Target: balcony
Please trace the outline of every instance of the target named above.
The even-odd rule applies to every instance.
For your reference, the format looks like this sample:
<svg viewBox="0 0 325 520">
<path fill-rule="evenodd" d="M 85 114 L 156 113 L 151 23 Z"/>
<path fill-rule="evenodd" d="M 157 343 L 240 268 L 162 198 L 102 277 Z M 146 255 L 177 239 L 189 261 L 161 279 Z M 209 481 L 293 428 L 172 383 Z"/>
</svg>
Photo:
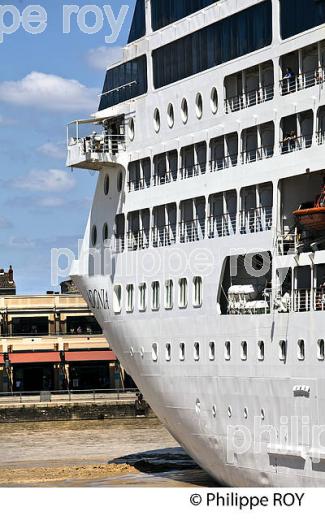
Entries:
<svg viewBox="0 0 325 520">
<path fill-rule="evenodd" d="M 236 213 L 231 214 L 227 213 L 229 214 L 224 214 L 213 216 L 208 217 L 208 237 L 211 239 L 219 237 L 224 237 L 236 234 L 236 225 L 237 217 Z"/>
<path fill-rule="evenodd" d="M 272 215 L 273 207 L 261 207 L 257 208 L 246 210 L 240 212 L 240 234 L 247 234 L 261 232 L 270 231 L 272 227 Z"/>
<path fill-rule="evenodd" d="M 67 142 L 68 155 L 66 164 L 68 167 L 92 170 L 100 170 L 103 165 L 120 163 L 123 159 L 123 155 L 126 151 L 126 144 L 124 130 L 124 126 L 120 124 L 107 125 L 107 120 L 87 120 L 83 121 L 76 121 L 68 125 Z"/>
<path fill-rule="evenodd" d="M 172 224 L 166 224 L 168 225 L 157 227 L 152 227 L 152 243 L 154 248 L 160 247 L 164 247 L 169 246 L 176 243 L 176 224 L 170 225 Z"/>
<path fill-rule="evenodd" d="M 322 67 L 311 70 L 296 75 L 292 72 L 288 73 L 280 82 L 280 91 L 282 96 L 284 96 L 310 88 L 317 85 L 322 85 L 325 81 L 325 69 Z"/>
<path fill-rule="evenodd" d="M 225 110 L 226 114 L 239 111 L 260 104 L 264 103 L 273 99 L 274 95 L 274 84 L 269 85 L 265 86 L 225 99 Z"/>
<path fill-rule="evenodd" d="M 190 221 L 183 221 L 179 223 L 180 241 L 181 243 L 185 243 L 198 241 L 205 238 L 205 219 L 195 219 Z"/>
<path fill-rule="evenodd" d="M 138 231 L 132 231 L 128 232 L 127 237 L 128 251 L 134 251 L 147 249 L 149 246 L 149 240 L 150 242 L 149 234 L 149 230 L 145 229 L 142 229 Z"/>
<path fill-rule="evenodd" d="M 295 133 L 290 133 L 284 140 L 280 142 L 280 150 L 282 155 L 309 148 L 312 146 L 313 138 L 313 134 L 297 136 L 296 137 Z"/>
</svg>

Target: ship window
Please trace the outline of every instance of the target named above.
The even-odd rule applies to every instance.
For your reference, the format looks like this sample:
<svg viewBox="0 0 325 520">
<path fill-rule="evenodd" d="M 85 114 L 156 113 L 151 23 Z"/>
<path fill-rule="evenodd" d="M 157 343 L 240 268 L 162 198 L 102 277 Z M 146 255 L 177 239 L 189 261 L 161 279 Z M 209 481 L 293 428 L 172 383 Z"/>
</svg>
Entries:
<svg viewBox="0 0 325 520">
<path fill-rule="evenodd" d="M 194 359 L 195 361 L 199 361 L 200 357 L 200 345 L 197 341 L 194 345 Z"/>
<path fill-rule="evenodd" d="M 171 345 L 172 344 L 168 343 L 166 345 L 166 360 L 167 362 L 171 361 Z"/>
<path fill-rule="evenodd" d="M 188 104 L 186 99 L 184 97 L 181 103 L 181 117 L 184 124 L 186 124 L 188 120 Z"/>
<path fill-rule="evenodd" d="M 122 286 L 120 285 L 116 285 L 115 287 L 114 285 L 113 296 L 113 310 L 115 314 L 117 314 L 121 312 L 122 304 Z"/>
<path fill-rule="evenodd" d="M 162 0 L 151 0 L 151 7 L 152 27 L 154 31 L 166 26 L 190 15 L 216 2 L 216 0 L 174 0 L 170 1 Z"/>
<path fill-rule="evenodd" d="M 157 362 L 158 360 L 158 345 L 157 343 L 153 343 L 152 348 L 152 358 L 154 362 Z"/>
<path fill-rule="evenodd" d="M 244 411 L 244 418 L 247 419 L 248 417 L 248 410 L 245 406 Z"/>
<path fill-rule="evenodd" d="M 196 107 L 196 114 L 198 119 L 201 119 L 203 114 L 203 99 L 201 94 L 199 92 L 196 97 L 196 103 L 195 101 Z"/>
<path fill-rule="evenodd" d="M 104 192 L 105 196 L 107 196 L 109 192 L 109 185 L 110 187 L 109 179 L 109 175 L 105 175 L 104 182 Z"/>
<path fill-rule="evenodd" d="M 281 340 L 279 343 L 279 359 L 282 361 L 286 361 L 287 353 L 287 343 L 285 340 Z"/>
<path fill-rule="evenodd" d="M 272 0 L 266 0 L 216 22 L 156 49 L 152 52 L 154 85 L 156 89 L 163 87 L 245 55 L 271 44 L 272 40 Z M 292 13 L 297 9 L 293 6 Z M 175 2 L 176 6 L 181 2 Z"/>
<path fill-rule="evenodd" d="M 183 278 L 179 280 L 179 307 L 182 308 L 186 308 L 188 303 L 188 288 L 187 279 L 185 278 Z"/>
<path fill-rule="evenodd" d="M 127 312 L 132 313 L 134 310 L 134 286 L 133 284 L 129 284 L 126 288 L 127 294 Z"/>
<path fill-rule="evenodd" d="M 132 43 L 132 42 L 137 40 L 145 35 L 146 30 L 145 15 L 145 0 L 137 0 L 134 13 L 131 27 L 129 36 L 128 43 Z"/>
<path fill-rule="evenodd" d="M 320 25 L 325 22 L 325 4 L 323 0 L 281 0 L 281 35 L 283 39 L 285 39 L 312 28 Z"/>
<path fill-rule="evenodd" d="M 147 287 L 145 283 L 143 283 L 139 285 L 139 310 L 142 312 L 146 311 L 146 295 Z"/>
<path fill-rule="evenodd" d="M 202 305 L 202 278 L 200 277 L 194 277 L 193 282 L 193 305 L 196 307 L 201 307 Z"/>
<path fill-rule="evenodd" d="M 154 112 L 154 128 L 156 133 L 158 133 L 160 130 L 160 113 L 158 108 L 156 108 Z"/>
<path fill-rule="evenodd" d="M 217 409 L 216 405 L 213 405 L 212 408 L 212 414 L 215 419 L 217 414 Z"/>
<path fill-rule="evenodd" d="M 184 361 L 185 359 L 185 343 L 180 343 L 180 361 Z"/>
<path fill-rule="evenodd" d="M 264 341 L 259 341 L 258 344 L 258 359 L 259 361 L 263 361 L 265 357 L 265 346 Z"/>
<path fill-rule="evenodd" d="M 103 227 L 102 238 L 103 236 L 103 242 L 106 242 L 108 240 L 109 236 L 108 226 L 106 222 Z"/>
<path fill-rule="evenodd" d="M 218 95 L 217 90 L 214 86 L 211 92 L 211 109 L 214 114 L 217 113 L 218 109 Z"/>
<path fill-rule="evenodd" d="M 318 360 L 319 360 L 323 361 L 325 358 L 325 344 L 323 339 L 319 339 L 318 342 Z"/>
<path fill-rule="evenodd" d="M 100 111 L 137 97 L 146 93 L 147 91 L 147 59 L 145 54 L 141 56 L 112 68 L 107 71 L 100 103 L 98 111 Z"/>
<path fill-rule="evenodd" d="M 209 345 L 209 359 L 210 361 L 214 361 L 215 359 L 215 342 L 210 342 Z"/>
<path fill-rule="evenodd" d="M 174 108 L 172 104 L 171 103 L 168 105 L 167 114 L 167 119 L 168 125 L 171 129 L 174 125 Z"/>
<path fill-rule="evenodd" d="M 152 284 L 152 310 L 155 311 L 159 310 L 160 306 L 160 284 L 158 281 L 154 281 Z"/>
<path fill-rule="evenodd" d="M 120 171 L 117 177 L 117 188 L 118 192 L 121 192 L 122 191 L 123 183 L 123 173 L 121 172 Z"/>
<path fill-rule="evenodd" d="M 97 228 L 95 224 L 92 228 L 91 238 L 92 242 L 92 246 L 95 247 L 97 243 Z"/>
<path fill-rule="evenodd" d="M 169 310 L 173 308 L 173 282 L 172 280 L 168 280 L 165 284 L 165 307 L 168 311 Z"/>
<path fill-rule="evenodd" d="M 297 354 L 298 356 L 298 360 L 303 361 L 305 358 L 305 341 L 301 339 L 299 340 L 298 341 L 298 350 Z"/>
<path fill-rule="evenodd" d="M 135 136 L 135 130 L 134 119 L 132 118 L 130 118 L 128 125 L 128 131 L 130 140 L 133 141 Z"/>
<path fill-rule="evenodd" d="M 231 357 L 231 345 L 230 341 L 226 341 L 225 344 L 225 359 L 226 361 L 230 361 Z"/>
<path fill-rule="evenodd" d="M 248 358 L 247 351 L 247 343 L 246 341 L 242 341 L 241 346 L 241 358 L 243 361 L 247 361 L 247 356 Z"/>
</svg>

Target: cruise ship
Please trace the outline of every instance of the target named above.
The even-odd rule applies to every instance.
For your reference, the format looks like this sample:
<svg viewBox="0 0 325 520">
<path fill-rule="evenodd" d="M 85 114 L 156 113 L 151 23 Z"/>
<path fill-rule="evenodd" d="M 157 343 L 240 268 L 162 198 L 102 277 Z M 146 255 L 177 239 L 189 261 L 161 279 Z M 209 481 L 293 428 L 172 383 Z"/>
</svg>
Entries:
<svg viewBox="0 0 325 520">
<path fill-rule="evenodd" d="M 325 0 L 137 0 L 128 42 L 123 51 L 123 60 L 108 69 L 97 111 L 88 118 L 68 124 L 68 168 L 98 171 L 98 182 L 79 257 L 72 266 L 72 277 L 94 312 L 112 348 L 166 428 L 199 465 L 220 483 L 232 486 L 321 486 L 325 484 L 325 76 Z"/>
</svg>

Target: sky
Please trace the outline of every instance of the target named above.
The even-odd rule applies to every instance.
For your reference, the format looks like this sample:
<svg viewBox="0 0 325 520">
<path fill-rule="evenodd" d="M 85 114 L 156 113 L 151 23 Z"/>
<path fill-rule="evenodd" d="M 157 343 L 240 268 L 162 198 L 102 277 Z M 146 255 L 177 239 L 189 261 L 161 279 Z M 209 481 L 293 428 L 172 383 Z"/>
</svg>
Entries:
<svg viewBox="0 0 325 520">
<path fill-rule="evenodd" d="M 97 173 L 77 170 L 71 171 L 65 168 L 66 152 L 66 124 L 73 120 L 86 118 L 97 109 L 107 67 L 120 59 L 122 47 L 126 44 L 134 10 L 135 0 L 73 0 L 38 0 L 34 4 L 29 0 L 11 0 L 12 12 L 0 12 L 0 223 L 0 267 L 7 269 L 9 265 L 13 265 L 18 294 L 42 294 L 49 290 L 57 290 L 51 283 L 51 248 L 69 248 L 77 252 L 78 240 L 82 238 L 87 220 L 97 179 Z M 27 7 L 37 4 L 42 7 L 42 26 L 39 22 L 29 23 Z M 121 12 L 121 31 L 112 34 L 110 19 L 110 7 L 116 19 Z M 69 25 L 67 16 L 63 17 L 63 9 L 73 4 L 78 13 L 71 15 Z M 38 28 L 38 34 L 31 34 L 30 27 Z M 87 34 L 87 27 L 93 27 L 92 34 Z M 93 12 L 86 13 L 88 5 Z"/>
</svg>

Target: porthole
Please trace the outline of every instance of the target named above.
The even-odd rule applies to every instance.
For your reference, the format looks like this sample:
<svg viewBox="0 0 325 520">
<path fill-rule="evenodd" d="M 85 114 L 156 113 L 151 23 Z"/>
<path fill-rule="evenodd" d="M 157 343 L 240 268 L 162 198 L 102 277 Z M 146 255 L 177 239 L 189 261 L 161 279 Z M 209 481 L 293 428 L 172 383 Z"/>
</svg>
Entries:
<svg viewBox="0 0 325 520">
<path fill-rule="evenodd" d="M 143 360 L 144 357 L 144 349 L 142 346 L 140 349 L 140 355 Z"/>
<path fill-rule="evenodd" d="M 196 362 L 200 360 L 200 345 L 197 341 L 194 345 L 194 359 Z"/>
<path fill-rule="evenodd" d="M 279 343 L 279 358 L 280 360 L 285 362 L 286 361 L 287 353 L 287 343 L 285 340 L 281 340 Z"/>
<path fill-rule="evenodd" d="M 303 361 L 305 358 L 305 341 L 303 339 L 299 339 L 301 340 L 298 340 L 298 353 L 297 351 L 298 359 L 299 361 Z"/>
<path fill-rule="evenodd" d="M 179 358 L 180 356 L 180 361 L 184 361 L 185 359 L 185 343 L 180 343 L 180 353 Z"/>
<path fill-rule="evenodd" d="M 130 140 L 133 141 L 135 136 L 135 128 L 134 119 L 132 118 L 130 118 L 128 125 L 128 132 Z"/>
<path fill-rule="evenodd" d="M 261 420 L 264 421 L 265 419 L 265 413 L 264 409 L 261 409 Z"/>
<path fill-rule="evenodd" d="M 171 345 L 172 344 L 168 343 L 166 345 L 166 361 L 169 362 L 171 361 Z"/>
<path fill-rule="evenodd" d="M 209 345 L 209 359 L 210 361 L 214 361 L 215 359 L 215 342 L 210 342 Z"/>
<path fill-rule="evenodd" d="M 323 339 L 319 339 L 318 342 L 318 360 L 323 361 L 324 361 L 325 357 L 325 343 Z"/>
<path fill-rule="evenodd" d="M 211 92 L 211 98 L 210 103 L 211 101 L 211 109 L 214 114 L 217 113 L 218 109 L 218 95 L 217 90 L 214 86 Z"/>
<path fill-rule="evenodd" d="M 159 361 L 158 360 L 158 347 L 157 343 L 154 343 L 152 346 L 152 360 L 155 362 Z"/>
<path fill-rule="evenodd" d="M 199 92 L 196 97 L 196 114 L 198 119 L 201 119 L 203 114 L 203 99 L 201 94 Z"/>
<path fill-rule="evenodd" d="M 117 188 L 118 192 L 121 192 L 122 191 L 123 183 L 123 173 L 121 172 L 120 171 L 117 177 Z"/>
<path fill-rule="evenodd" d="M 212 414 L 214 418 L 216 418 L 217 412 L 217 410 L 216 405 L 213 405 L 212 408 Z"/>
<path fill-rule="evenodd" d="M 106 242 L 108 240 L 109 236 L 108 226 L 106 222 L 103 227 L 102 238 L 103 236 L 103 242 Z"/>
<path fill-rule="evenodd" d="M 244 418 L 247 419 L 248 417 L 248 410 L 245 406 L 244 411 Z"/>
<path fill-rule="evenodd" d="M 264 341 L 259 341 L 258 344 L 258 359 L 259 361 L 263 361 L 265 357 L 265 348 Z"/>
<path fill-rule="evenodd" d="M 183 123 L 186 124 L 188 120 L 188 104 L 186 98 L 183 98 L 181 105 L 181 115 Z"/>
<path fill-rule="evenodd" d="M 171 103 L 168 105 L 167 112 L 167 119 L 168 125 L 171 129 L 174 125 L 174 119 L 175 121 L 174 112 L 174 108 L 172 104 Z"/>
<path fill-rule="evenodd" d="M 91 238 L 92 242 L 92 246 L 95 247 L 97 243 L 97 228 L 95 224 L 92 228 Z"/>
<path fill-rule="evenodd" d="M 247 343 L 246 341 L 242 341 L 241 346 L 241 358 L 243 361 L 247 361 Z"/>
<path fill-rule="evenodd" d="M 227 411 L 229 419 L 230 418 L 232 417 L 232 410 L 231 406 L 228 406 L 228 410 Z"/>
<path fill-rule="evenodd" d="M 231 345 L 230 341 L 226 341 L 225 344 L 225 351 L 224 356 L 226 361 L 229 361 L 231 358 Z"/>
<path fill-rule="evenodd" d="M 158 133 L 160 130 L 160 123 L 161 125 L 160 118 L 160 113 L 158 108 L 156 108 L 154 112 L 154 128 L 156 133 Z"/>
<path fill-rule="evenodd" d="M 104 181 L 104 192 L 105 196 L 107 196 L 109 192 L 110 182 L 109 175 L 106 175 Z"/>
<path fill-rule="evenodd" d="M 198 400 L 197 398 L 196 403 L 195 409 L 197 414 L 199 415 L 201 411 L 201 403 L 199 399 Z"/>
</svg>

